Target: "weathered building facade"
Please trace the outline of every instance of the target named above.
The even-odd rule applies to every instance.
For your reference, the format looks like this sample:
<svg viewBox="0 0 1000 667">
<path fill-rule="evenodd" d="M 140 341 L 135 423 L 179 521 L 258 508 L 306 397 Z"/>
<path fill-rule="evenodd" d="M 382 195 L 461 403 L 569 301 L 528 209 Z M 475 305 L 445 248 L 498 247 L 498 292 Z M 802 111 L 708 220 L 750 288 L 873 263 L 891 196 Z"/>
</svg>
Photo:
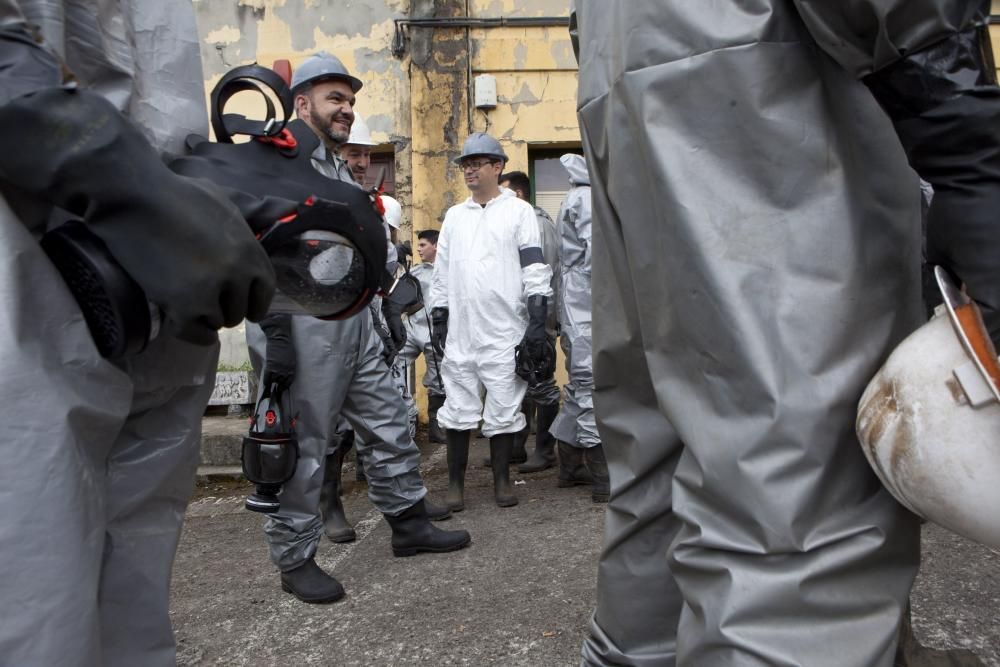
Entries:
<svg viewBox="0 0 1000 667">
<path fill-rule="evenodd" d="M 356 109 L 366 120 L 379 146 L 374 167 L 383 167 L 387 188 L 404 206 L 404 229 L 414 231 L 439 227 L 447 208 L 468 196 L 461 173 L 451 163 L 471 131 L 486 131 L 499 139 L 510 157 L 509 169 L 526 171 L 535 177 L 538 203 L 555 210 L 569 183 L 556 158 L 567 149 L 579 150 L 580 139 L 575 110 L 576 66 L 566 26 L 569 6 L 568 0 L 195 0 L 208 92 L 232 66 L 254 62 L 269 66 L 276 60 L 287 59 L 294 65 L 321 49 L 336 54 L 365 85 L 359 93 Z M 474 83 L 481 74 L 494 79 L 496 102 L 476 109 Z"/>
</svg>

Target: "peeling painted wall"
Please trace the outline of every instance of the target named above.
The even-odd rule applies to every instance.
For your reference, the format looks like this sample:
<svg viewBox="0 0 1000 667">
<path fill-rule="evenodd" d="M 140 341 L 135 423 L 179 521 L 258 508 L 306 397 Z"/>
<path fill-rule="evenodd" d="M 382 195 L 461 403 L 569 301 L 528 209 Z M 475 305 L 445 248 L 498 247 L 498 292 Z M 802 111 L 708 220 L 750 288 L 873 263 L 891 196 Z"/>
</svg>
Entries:
<svg viewBox="0 0 1000 667">
<path fill-rule="evenodd" d="M 198 18 L 207 94 L 225 72 L 235 66 L 255 62 L 268 66 L 278 59 L 289 59 L 294 66 L 320 49 L 336 54 L 365 85 L 358 95 L 356 110 L 366 118 L 375 140 L 396 152 L 396 197 L 404 206 L 404 232 L 439 227 L 446 209 L 469 196 L 460 173 L 451 163 L 471 131 L 488 131 L 500 140 L 511 159 L 510 168 L 528 171 L 529 146 L 580 144 L 575 112 L 576 64 L 565 27 L 468 29 L 408 27 L 406 54 L 399 60 L 391 54 L 395 19 L 465 17 L 567 17 L 568 0 L 193 0 Z M 498 107 L 487 111 L 470 109 L 471 80 L 482 72 L 497 78 Z M 249 114 L 260 111 L 242 99 L 235 99 L 232 110 Z M 418 399 L 422 399 L 423 387 L 418 385 Z"/>
</svg>

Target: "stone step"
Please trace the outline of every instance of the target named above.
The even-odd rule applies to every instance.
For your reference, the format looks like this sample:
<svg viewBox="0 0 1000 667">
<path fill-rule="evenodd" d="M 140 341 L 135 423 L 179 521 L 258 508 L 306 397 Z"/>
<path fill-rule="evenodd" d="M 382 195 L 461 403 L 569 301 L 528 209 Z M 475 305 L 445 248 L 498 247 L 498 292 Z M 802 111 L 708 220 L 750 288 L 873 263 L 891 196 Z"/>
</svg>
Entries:
<svg viewBox="0 0 1000 667">
<path fill-rule="evenodd" d="M 197 480 L 203 483 L 208 482 L 231 481 L 242 481 L 245 479 L 241 465 L 230 466 L 220 465 L 200 465 L 197 470 Z"/>
<path fill-rule="evenodd" d="M 240 467 L 240 457 L 243 438 L 247 435 L 249 428 L 249 420 L 242 416 L 205 416 L 202 421 L 201 467 Z"/>
</svg>

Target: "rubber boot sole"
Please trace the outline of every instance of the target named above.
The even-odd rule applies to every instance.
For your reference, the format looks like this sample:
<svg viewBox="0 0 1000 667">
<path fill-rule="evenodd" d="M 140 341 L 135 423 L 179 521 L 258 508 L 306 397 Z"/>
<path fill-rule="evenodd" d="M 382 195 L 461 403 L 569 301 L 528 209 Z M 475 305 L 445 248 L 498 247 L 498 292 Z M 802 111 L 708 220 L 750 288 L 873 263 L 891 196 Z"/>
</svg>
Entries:
<svg viewBox="0 0 1000 667">
<path fill-rule="evenodd" d="M 302 596 L 297 593 L 289 586 L 284 582 L 282 582 L 281 587 L 283 591 L 292 595 L 302 602 L 309 604 L 327 604 L 336 602 L 344 598 L 346 594 L 346 590 L 333 595 L 314 598 L 310 598 Z"/>
<path fill-rule="evenodd" d="M 512 497 L 496 497 L 495 500 L 498 507 L 504 508 L 516 506 L 519 502 L 516 497 L 510 496 Z"/>
<path fill-rule="evenodd" d="M 464 548 L 471 544 L 471 535 L 462 542 L 457 544 L 444 547 L 418 546 L 406 547 L 402 548 L 392 547 L 394 557 L 409 557 L 414 556 L 420 553 L 444 553 L 456 551 Z"/>
</svg>

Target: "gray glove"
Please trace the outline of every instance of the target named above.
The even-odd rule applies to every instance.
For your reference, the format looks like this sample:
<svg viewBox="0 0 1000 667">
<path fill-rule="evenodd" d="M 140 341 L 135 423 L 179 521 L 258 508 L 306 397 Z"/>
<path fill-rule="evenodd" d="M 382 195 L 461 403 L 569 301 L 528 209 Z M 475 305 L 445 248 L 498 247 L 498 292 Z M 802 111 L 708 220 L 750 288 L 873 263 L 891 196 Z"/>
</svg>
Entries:
<svg viewBox="0 0 1000 667">
<path fill-rule="evenodd" d="M 4 149 L 0 155 L 0 189 L 14 201 L 59 207 L 83 219 L 94 234 L 101 238 L 121 265 L 143 289 L 148 299 L 162 309 L 164 329 L 179 338 L 196 344 L 212 344 L 220 327 L 237 325 L 244 318 L 255 322 L 265 315 L 274 290 L 274 274 L 269 260 L 237 209 L 210 183 L 173 174 L 164 164 L 140 131 L 101 96 L 84 90 L 49 88 L 19 97 L 0 107 L 0 125 Z"/>
</svg>

